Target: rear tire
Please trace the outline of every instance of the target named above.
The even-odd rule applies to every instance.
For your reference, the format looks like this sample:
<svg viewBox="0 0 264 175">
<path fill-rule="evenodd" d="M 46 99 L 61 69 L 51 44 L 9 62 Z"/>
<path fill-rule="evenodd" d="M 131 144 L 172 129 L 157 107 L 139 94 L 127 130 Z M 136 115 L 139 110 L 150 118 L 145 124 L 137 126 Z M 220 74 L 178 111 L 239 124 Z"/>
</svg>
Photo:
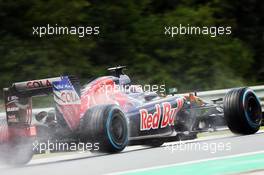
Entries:
<svg viewBox="0 0 264 175">
<path fill-rule="evenodd" d="M 256 133 L 259 129 L 261 125 L 262 121 L 262 111 L 260 103 L 258 98 L 252 90 L 248 88 L 239 88 L 231 90 L 227 93 L 224 99 L 224 116 L 226 120 L 227 124 L 229 128 L 233 133 L 247 135 Z"/>
<path fill-rule="evenodd" d="M 124 114 L 117 105 L 100 105 L 91 108 L 87 110 L 87 111 L 81 120 L 80 127 L 81 136 L 85 142 L 90 142 L 94 144 L 99 143 L 99 150 L 95 150 L 97 151 L 111 153 L 116 153 L 121 151 L 127 146 L 128 142 L 128 129 L 127 122 L 126 118 Z"/>
</svg>

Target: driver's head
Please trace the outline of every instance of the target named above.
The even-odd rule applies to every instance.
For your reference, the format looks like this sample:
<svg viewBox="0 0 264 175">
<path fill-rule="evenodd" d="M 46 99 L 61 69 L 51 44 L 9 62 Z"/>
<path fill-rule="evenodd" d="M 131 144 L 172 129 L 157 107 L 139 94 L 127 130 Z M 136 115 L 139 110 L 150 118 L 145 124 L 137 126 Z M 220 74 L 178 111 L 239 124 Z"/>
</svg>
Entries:
<svg viewBox="0 0 264 175">
<path fill-rule="evenodd" d="M 130 85 L 131 81 L 129 77 L 127 75 L 123 74 L 121 76 L 120 74 L 119 80 L 119 84 L 122 85 Z"/>
</svg>

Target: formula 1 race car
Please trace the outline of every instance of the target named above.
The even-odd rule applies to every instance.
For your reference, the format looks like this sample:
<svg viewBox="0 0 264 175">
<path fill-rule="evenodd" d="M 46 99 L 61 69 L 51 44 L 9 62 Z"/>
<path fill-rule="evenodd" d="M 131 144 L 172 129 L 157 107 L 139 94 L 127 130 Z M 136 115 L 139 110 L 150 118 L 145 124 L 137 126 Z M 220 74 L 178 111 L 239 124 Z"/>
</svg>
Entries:
<svg viewBox="0 0 264 175">
<path fill-rule="evenodd" d="M 112 75 L 100 77 L 93 80 L 81 88 L 79 80 L 73 76 L 66 76 L 15 83 L 8 88 L 4 88 L 4 95 L 6 110 L 6 124 L 2 124 L 0 128 L 0 146 L 1 158 L 6 162 L 12 164 L 24 164 L 31 160 L 34 153 L 33 147 L 35 140 L 44 141 L 51 140 L 55 142 L 62 141 L 80 143 L 78 142 L 91 143 L 98 146 L 92 151 L 97 151 L 111 153 L 116 153 L 121 151 L 128 145 L 147 145 L 153 147 L 161 146 L 165 142 L 190 139 L 195 139 L 198 133 L 216 129 L 219 127 L 227 125 L 232 132 L 238 134 L 253 134 L 257 132 L 261 125 L 263 116 L 261 106 L 258 98 L 252 90 L 248 88 L 236 88 L 227 93 L 223 99 L 217 99 L 216 101 L 209 103 L 199 98 L 194 92 L 186 95 L 160 95 L 156 92 L 144 91 L 137 86 L 131 84 L 130 78 L 123 72 L 124 66 L 110 68 Z M 36 114 L 32 115 L 32 97 L 37 96 L 49 95 L 52 94 L 55 102 L 54 109 L 47 111 L 41 111 Z"/>
</svg>

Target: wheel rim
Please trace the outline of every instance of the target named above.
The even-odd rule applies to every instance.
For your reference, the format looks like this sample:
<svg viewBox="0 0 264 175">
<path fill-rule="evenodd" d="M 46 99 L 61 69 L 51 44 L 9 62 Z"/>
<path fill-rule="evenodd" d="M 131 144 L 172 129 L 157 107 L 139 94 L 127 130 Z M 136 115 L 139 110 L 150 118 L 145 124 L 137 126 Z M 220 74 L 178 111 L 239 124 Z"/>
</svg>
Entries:
<svg viewBox="0 0 264 175">
<path fill-rule="evenodd" d="M 256 126 L 260 125 L 262 116 L 261 108 L 259 104 L 259 102 L 254 95 L 248 95 L 248 96 L 246 99 L 245 104 L 244 108 L 245 106 L 245 111 L 247 119 L 249 120 L 251 124 Z"/>
<path fill-rule="evenodd" d="M 118 145 L 123 145 L 126 140 L 126 137 L 127 133 L 125 124 L 126 124 L 124 119 L 118 114 L 115 114 L 112 119 L 110 126 L 110 130 L 111 136 L 114 142 Z"/>
</svg>

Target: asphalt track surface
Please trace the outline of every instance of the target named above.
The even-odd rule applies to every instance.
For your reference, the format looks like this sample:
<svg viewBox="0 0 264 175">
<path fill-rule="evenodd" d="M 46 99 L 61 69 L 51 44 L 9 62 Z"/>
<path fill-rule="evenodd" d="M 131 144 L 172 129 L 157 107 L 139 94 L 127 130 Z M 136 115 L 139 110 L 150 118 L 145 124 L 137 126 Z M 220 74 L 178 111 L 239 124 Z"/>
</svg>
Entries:
<svg viewBox="0 0 264 175">
<path fill-rule="evenodd" d="M 65 175 L 82 174 L 112 174 L 126 172 L 132 170 L 142 169 L 168 165 L 186 163 L 186 162 L 207 160 L 229 156 L 233 156 L 257 152 L 264 152 L 264 132 L 260 132 L 256 134 L 248 136 L 238 136 L 232 135 L 207 138 L 184 142 L 173 142 L 164 144 L 164 146 L 157 148 L 152 148 L 140 146 L 132 146 L 125 149 L 122 153 L 109 155 L 110 154 L 89 153 L 76 153 L 68 155 L 57 156 L 45 158 L 33 159 L 28 165 L 21 167 L 7 167 L 0 164 L 0 171 L 1 175 L 34 175 L 61 174 Z M 215 145 L 223 145 L 217 150 L 215 149 Z M 204 145 L 210 145 L 207 147 Z"/>
</svg>

